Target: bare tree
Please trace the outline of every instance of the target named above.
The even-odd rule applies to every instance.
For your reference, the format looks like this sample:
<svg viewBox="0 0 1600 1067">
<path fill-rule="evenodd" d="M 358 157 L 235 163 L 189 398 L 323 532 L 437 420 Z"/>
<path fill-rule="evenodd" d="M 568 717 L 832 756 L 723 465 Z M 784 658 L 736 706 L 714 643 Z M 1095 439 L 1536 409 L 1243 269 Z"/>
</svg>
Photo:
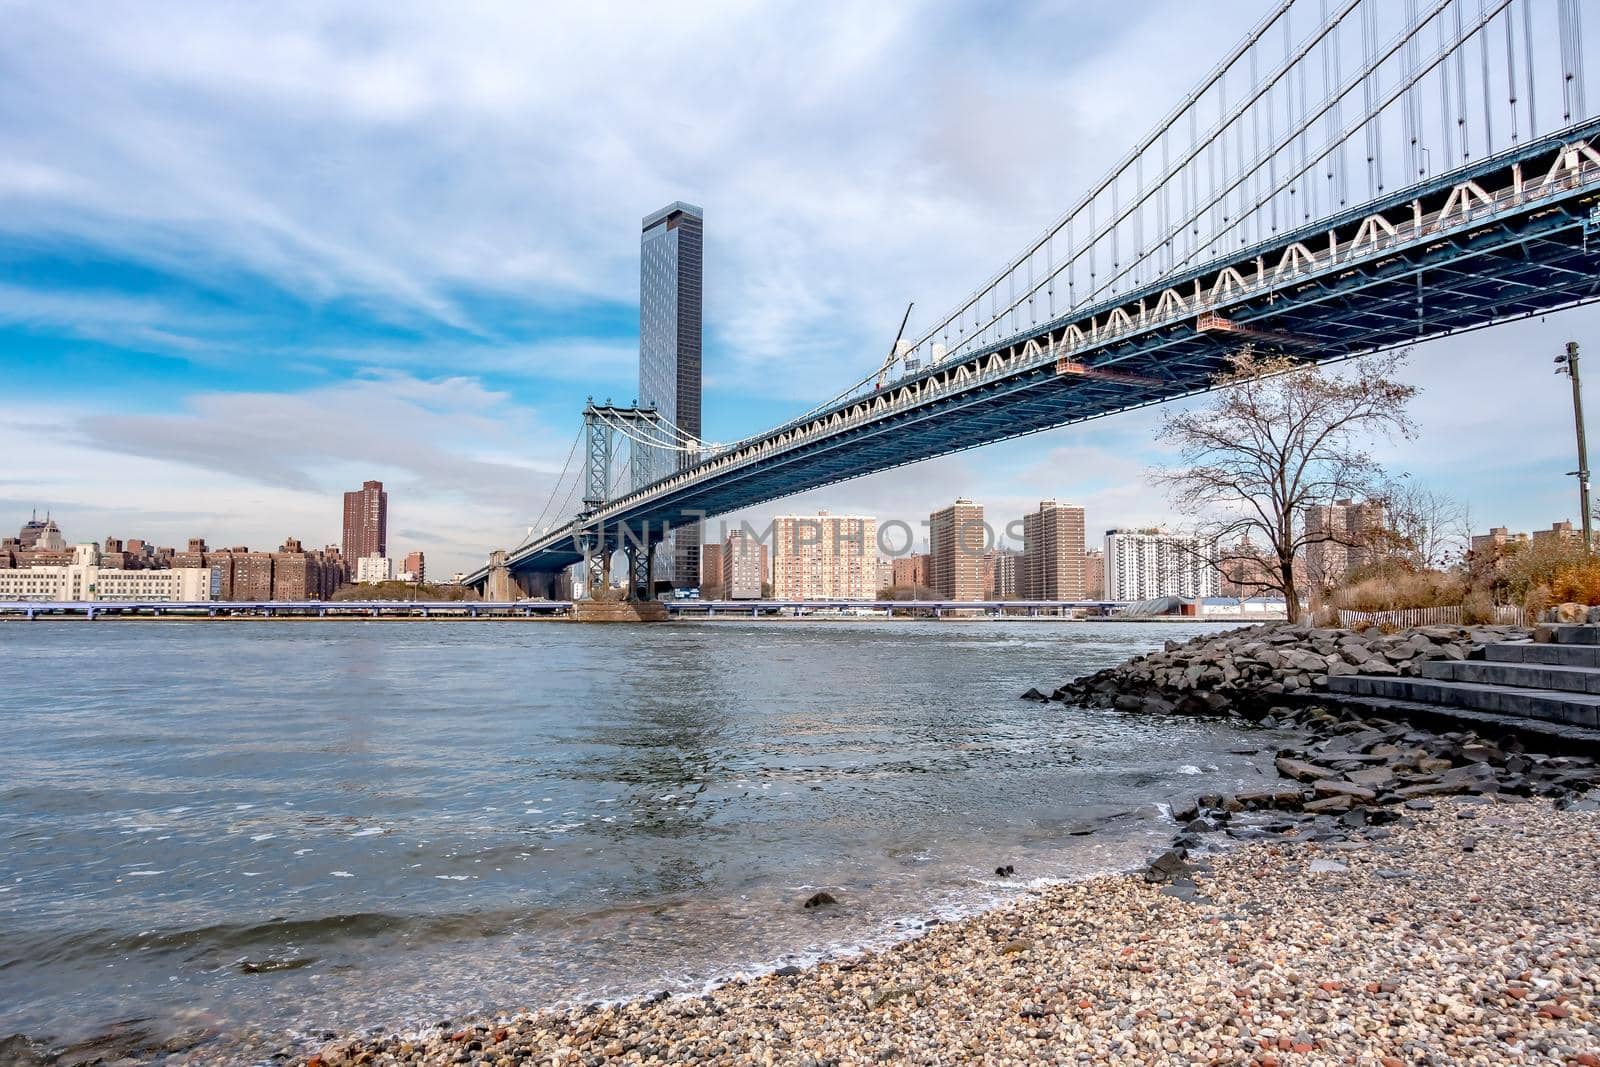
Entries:
<svg viewBox="0 0 1600 1067">
<path fill-rule="evenodd" d="M 1157 483 L 1166 485 L 1175 506 L 1193 517 L 1201 540 L 1216 547 L 1210 564 L 1226 576 L 1229 568 L 1252 567 L 1260 589 L 1282 594 L 1291 622 L 1301 618 L 1295 559 L 1309 543 L 1342 543 L 1338 529 L 1307 532 L 1304 516 L 1308 508 L 1364 493 L 1380 483 L 1382 470 L 1364 446 L 1374 436 L 1411 438 L 1414 431 L 1405 408 L 1417 390 L 1393 378 L 1406 359 L 1404 352 L 1362 357 L 1332 372 L 1282 356 L 1261 356 L 1247 349 L 1232 357 L 1229 369 L 1214 380 L 1219 391 L 1207 406 L 1167 414 L 1159 438 L 1177 448 L 1182 466 L 1154 473 Z"/>
<path fill-rule="evenodd" d="M 1377 556 L 1387 556 L 1410 570 L 1444 569 L 1464 559 L 1470 542 L 1470 525 L 1467 508 L 1460 500 L 1444 492 L 1421 485 L 1403 476 L 1376 490 L 1375 496 L 1382 503 L 1385 513 L 1384 543 L 1375 546 Z"/>
</svg>

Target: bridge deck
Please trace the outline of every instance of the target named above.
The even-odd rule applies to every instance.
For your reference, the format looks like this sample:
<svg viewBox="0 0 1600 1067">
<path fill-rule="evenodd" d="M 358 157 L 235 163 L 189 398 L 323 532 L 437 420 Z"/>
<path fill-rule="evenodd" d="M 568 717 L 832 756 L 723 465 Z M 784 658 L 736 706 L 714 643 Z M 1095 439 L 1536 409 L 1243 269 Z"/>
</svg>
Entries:
<svg viewBox="0 0 1600 1067">
<path fill-rule="evenodd" d="M 1587 143 L 1600 135 L 1600 121 L 1592 121 L 1287 233 L 1269 244 L 1246 248 L 1032 328 L 988 349 L 955 358 L 738 444 L 695 466 L 617 500 L 513 552 L 508 561 L 513 573 L 558 570 L 582 559 L 577 534 L 592 530 L 613 546 L 625 535 L 702 519 L 889 468 L 1205 391 L 1231 355 L 1253 337 L 1317 361 L 1335 360 L 1584 303 L 1600 297 L 1600 240 L 1590 236 L 1600 219 L 1600 156 Z M 468 577 L 469 585 L 486 581 L 487 567 Z"/>
</svg>

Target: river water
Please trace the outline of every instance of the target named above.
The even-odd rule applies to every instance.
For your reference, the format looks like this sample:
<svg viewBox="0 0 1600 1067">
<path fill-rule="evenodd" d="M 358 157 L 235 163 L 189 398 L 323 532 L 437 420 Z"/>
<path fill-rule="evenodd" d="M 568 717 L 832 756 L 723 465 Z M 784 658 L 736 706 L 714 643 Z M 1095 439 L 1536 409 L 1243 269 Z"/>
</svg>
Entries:
<svg viewBox="0 0 1600 1067">
<path fill-rule="evenodd" d="M 0 1031 L 68 1042 L 115 1027 L 160 1036 L 200 1025 L 281 1045 L 289 1034 L 426 1024 L 500 1008 L 700 987 L 717 978 L 908 936 L 931 917 L 963 914 L 1036 882 L 1122 869 L 1148 858 L 1172 832 L 1159 804 L 1265 779 L 1274 739 L 1219 723 L 1153 719 L 1024 702 L 1017 697 L 1205 629 L 1197 624 L 974 622 L 709 622 L 636 627 L 494 622 L 153 621 L 0 623 Z M 819 887 L 837 896 L 839 906 L 806 911 L 800 904 Z"/>
</svg>

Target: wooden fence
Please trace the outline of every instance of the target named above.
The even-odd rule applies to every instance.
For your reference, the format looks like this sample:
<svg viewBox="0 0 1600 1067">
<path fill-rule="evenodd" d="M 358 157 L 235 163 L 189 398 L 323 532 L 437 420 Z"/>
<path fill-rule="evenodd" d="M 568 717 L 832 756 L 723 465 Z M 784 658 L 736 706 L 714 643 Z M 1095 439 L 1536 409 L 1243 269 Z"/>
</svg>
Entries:
<svg viewBox="0 0 1600 1067">
<path fill-rule="evenodd" d="M 1340 625 L 1347 628 L 1357 628 L 1375 625 L 1386 629 L 1397 630 L 1430 625 L 1463 625 L 1464 606 L 1454 605 L 1440 607 L 1403 609 L 1371 612 L 1341 610 L 1337 612 Z M 1493 610 L 1493 622 L 1502 625 L 1519 625 L 1523 618 L 1522 609 L 1514 605 L 1496 605 Z"/>
</svg>

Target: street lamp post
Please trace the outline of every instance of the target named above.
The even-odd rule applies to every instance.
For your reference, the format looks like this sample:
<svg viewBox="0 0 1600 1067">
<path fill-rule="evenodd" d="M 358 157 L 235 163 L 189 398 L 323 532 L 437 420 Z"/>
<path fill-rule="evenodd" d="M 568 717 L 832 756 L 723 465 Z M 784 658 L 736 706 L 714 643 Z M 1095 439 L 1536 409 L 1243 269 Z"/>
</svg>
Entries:
<svg viewBox="0 0 1600 1067">
<path fill-rule="evenodd" d="M 1578 460 L 1578 470 L 1570 472 L 1579 478 L 1583 539 L 1586 554 L 1592 552 L 1592 517 L 1591 513 L 1589 472 L 1583 414 L 1578 343 L 1570 340 L 1566 345 L 1564 354 L 1555 357 L 1558 374 L 1565 374 L 1571 379 Z"/>
</svg>

